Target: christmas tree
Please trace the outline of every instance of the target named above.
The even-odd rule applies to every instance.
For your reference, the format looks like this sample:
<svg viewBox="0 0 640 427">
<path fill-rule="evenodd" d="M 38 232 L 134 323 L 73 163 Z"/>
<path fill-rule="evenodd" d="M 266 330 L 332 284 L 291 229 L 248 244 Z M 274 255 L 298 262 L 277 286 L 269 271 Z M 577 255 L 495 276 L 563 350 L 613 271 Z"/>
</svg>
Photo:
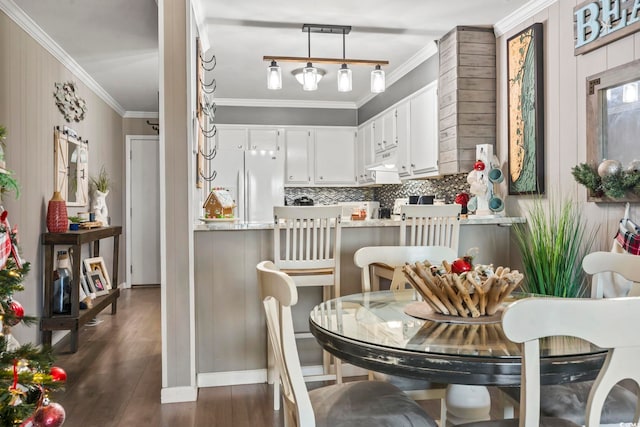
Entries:
<svg viewBox="0 0 640 427">
<path fill-rule="evenodd" d="M 29 270 L 30 264 L 21 260 L 18 248 L 17 227 L 11 228 L 8 219 L 8 212 L 0 205 L 0 426 L 43 427 L 59 427 L 64 423 L 65 413 L 61 405 L 49 401 L 47 394 L 50 390 L 57 389 L 63 386 L 67 374 L 60 368 L 53 366 L 53 359 L 51 349 L 39 349 L 29 343 L 20 345 L 11 333 L 11 328 L 22 322 L 30 326 L 37 322 L 35 318 L 24 315 L 24 309 L 15 297 L 16 293 L 24 290 L 23 281 Z M 0 198 L 10 191 L 14 191 L 18 197 L 18 183 L 4 166 L 4 142 L 6 135 L 6 129 L 0 125 Z"/>
</svg>

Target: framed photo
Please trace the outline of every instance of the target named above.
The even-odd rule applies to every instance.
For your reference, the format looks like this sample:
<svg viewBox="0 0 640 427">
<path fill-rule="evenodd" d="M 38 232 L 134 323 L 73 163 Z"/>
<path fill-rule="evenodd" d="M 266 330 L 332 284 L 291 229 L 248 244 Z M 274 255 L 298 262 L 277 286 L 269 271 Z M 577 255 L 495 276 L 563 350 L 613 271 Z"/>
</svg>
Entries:
<svg viewBox="0 0 640 427">
<path fill-rule="evenodd" d="M 107 287 L 106 280 L 102 274 L 101 271 L 96 269 L 88 272 L 87 275 L 87 280 L 95 290 L 95 295 L 98 296 L 108 294 L 109 290 Z"/>
<path fill-rule="evenodd" d="M 81 280 L 80 284 L 82 289 L 86 295 L 93 299 L 96 297 L 95 290 L 90 282 L 87 281 L 85 276 L 81 276 Z"/>
<path fill-rule="evenodd" d="M 543 24 L 537 22 L 507 40 L 508 94 L 508 186 L 509 194 L 544 194 L 544 101 L 543 62 Z"/>
<path fill-rule="evenodd" d="M 98 271 L 102 274 L 103 280 L 106 286 L 106 290 L 110 290 L 112 287 L 110 280 L 109 275 L 102 257 L 95 257 L 93 258 L 88 258 L 83 261 L 87 277 L 90 277 L 90 274 L 95 271 Z"/>
</svg>

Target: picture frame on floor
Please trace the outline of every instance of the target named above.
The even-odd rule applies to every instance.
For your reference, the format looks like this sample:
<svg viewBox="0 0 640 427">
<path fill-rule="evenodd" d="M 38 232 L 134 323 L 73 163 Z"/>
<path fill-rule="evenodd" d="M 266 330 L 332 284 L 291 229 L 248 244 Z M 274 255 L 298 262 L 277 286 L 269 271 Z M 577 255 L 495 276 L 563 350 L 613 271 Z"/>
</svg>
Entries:
<svg viewBox="0 0 640 427">
<path fill-rule="evenodd" d="M 106 280 L 102 274 L 99 270 L 95 269 L 87 273 L 87 280 L 95 290 L 95 295 L 100 296 L 105 295 L 109 293 L 109 289 L 108 289 L 106 284 Z"/>
<path fill-rule="evenodd" d="M 103 281 L 101 282 L 104 284 L 107 291 L 111 289 L 112 285 L 110 279 L 103 257 L 94 257 L 92 258 L 86 258 L 83 262 L 88 281 L 90 281 L 90 274 L 95 271 L 99 271 L 101 273 Z"/>
</svg>

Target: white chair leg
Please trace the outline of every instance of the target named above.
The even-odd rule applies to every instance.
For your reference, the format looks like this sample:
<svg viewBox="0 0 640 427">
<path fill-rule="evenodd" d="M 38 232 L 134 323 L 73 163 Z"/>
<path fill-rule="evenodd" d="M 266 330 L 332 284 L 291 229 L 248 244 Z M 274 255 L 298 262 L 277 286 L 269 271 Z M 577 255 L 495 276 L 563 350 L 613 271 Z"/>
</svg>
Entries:
<svg viewBox="0 0 640 427">
<path fill-rule="evenodd" d="M 276 411 L 280 410 L 281 401 L 280 388 L 280 383 L 279 379 L 275 381 L 274 380 L 273 386 L 274 384 L 274 411 Z"/>
<path fill-rule="evenodd" d="M 446 401 L 444 398 L 440 399 L 440 426 L 442 427 L 446 427 L 447 425 L 447 408 Z"/>
</svg>

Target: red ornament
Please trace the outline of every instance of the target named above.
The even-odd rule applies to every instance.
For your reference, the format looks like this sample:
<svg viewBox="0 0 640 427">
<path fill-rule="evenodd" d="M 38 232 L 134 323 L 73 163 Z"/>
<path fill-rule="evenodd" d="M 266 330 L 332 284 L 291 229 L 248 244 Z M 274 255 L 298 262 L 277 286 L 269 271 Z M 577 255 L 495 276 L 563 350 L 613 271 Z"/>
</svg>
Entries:
<svg viewBox="0 0 640 427">
<path fill-rule="evenodd" d="M 47 216 L 46 220 L 47 224 L 47 229 L 52 233 L 59 233 L 66 232 L 69 228 L 66 203 L 59 192 L 55 191 L 52 198 L 48 203 Z"/>
<path fill-rule="evenodd" d="M 60 427 L 64 423 L 66 416 L 64 408 L 60 404 L 54 403 L 50 403 L 37 409 L 33 417 L 33 427 Z"/>
<path fill-rule="evenodd" d="M 63 382 L 67 380 L 67 375 L 65 371 L 61 368 L 56 366 L 52 366 L 50 370 L 50 374 L 52 377 L 53 381 L 59 381 Z"/>
<path fill-rule="evenodd" d="M 470 198 L 469 194 L 465 193 L 458 193 L 460 194 L 456 195 L 454 202 L 463 206 L 466 206 L 468 203 L 470 199 Z"/>
<path fill-rule="evenodd" d="M 33 421 L 34 421 L 33 417 L 30 417 L 26 419 L 20 424 L 20 427 L 32 427 L 34 426 Z"/>
<path fill-rule="evenodd" d="M 22 305 L 16 300 L 11 300 L 8 305 L 9 310 L 14 314 L 12 318 L 5 317 L 4 322 L 10 326 L 14 326 L 21 322 L 24 317 L 24 309 Z"/>
<path fill-rule="evenodd" d="M 472 270 L 472 266 L 470 262 L 465 259 L 461 258 L 458 258 L 451 263 L 451 270 L 453 273 L 460 274 L 467 271 L 471 271 Z"/>
<path fill-rule="evenodd" d="M 481 160 L 477 160 L 474 165 L 474 169 L 477 171 L 481 171 L 485 170 L 485 165 L 483 161 Z"/>
</svg>

